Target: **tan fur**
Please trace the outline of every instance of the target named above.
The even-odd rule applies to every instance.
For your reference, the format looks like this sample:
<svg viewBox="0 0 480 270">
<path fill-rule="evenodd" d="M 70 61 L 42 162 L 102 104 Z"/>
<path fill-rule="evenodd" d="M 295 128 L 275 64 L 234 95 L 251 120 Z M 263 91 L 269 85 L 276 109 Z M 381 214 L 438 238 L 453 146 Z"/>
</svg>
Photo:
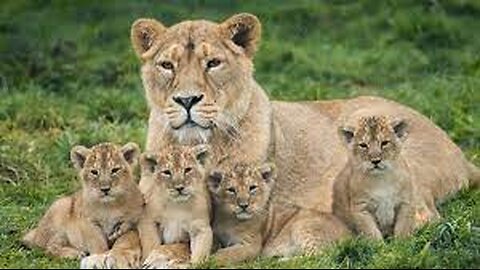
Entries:
<svg viewBox="0 0 480 270">
<path fill-rule="evenodd" d="M 131 167 L 134 165 L 139 154 L 139 149 L 137 145 L 130 143 L 122 147 L 107 143 L 103 143 L 88 149 L 82 146 L 73 147 L 71 154 L 72 160 L 79 173 L 83 188 L 72 196 L 63 197 L 54 202 L 40 221 L 38 226 L 27 234 L 23 239 L 23 243 L 30 247 L 39 247 L 56 256 L 72 258 L 78 258 L 88 254 L 99 257 L 103 256 L 102 260 L 107 258 L 110 265 L 122 267 L 138 267 L 140 258 L 140 249 L 138 235 L 135 228 L 143 208 L 143 198 L 133 179 Z M 87 267 L 104 263 L 88 257 L 83 260 L 81 265 Z M 110 189 L 107 193 L 106 188 Z"/>
<path fill-rule="evenodd" d="M 204 179 L 205 175 L 205 169 L 208 159 L 208 147 L 204 145 L 199 145 L 194 147 L 184 146 L 174 146 L 168 147 L 157 153 L 146 153 L 142 155 L 142 178 L 151 178 L 155 183 L 145 197 L 146 205 L 144 214 L 140 223 L 139 228 L 143 251 L 143 255 L 145 259 L 144 265 L 148 267 L 160 267 L 165 264 L 165 259 L 170 257 L 157 249 L 161 248 L 167 250 L 163 245 L 186 243 L 190 245 L 191 255 L 191 263 L 195 264 L 204 261 L 210 253 L 213 239 L 210 223 L 210 203 L 209 196 Z M 177 188 L 184 188 L 181 192 Z"/>
<path fill-rule="evenodd" d="M 291 207 L 285 208 L 270 201 L 272 191 L 276 177 L 273 164 L 256 165 L 243 163 L 226 164 L 212 171 L 208 180 L 214 203 L 214 213 L 213 228 L 215 237 L 220 247 L 213 256 L 217 263 L 221 265 L 236 263 L 255 258 L 261 254 L 265 256 L 291 256 L 306 253 L 316 252 L 330 243 L 348 235 L 348 230 L 334 217 L 330 215 L 324 215 L 319 212 Z"/>
<path fill-rule="evenodd" d="M 408 165 L 402 154 L 402 145 L 404 140 L 408 140 L 407 130 L 409 123 L 402 119 L 389 119 L 382 115 L 369 115 L 350 121 L 357 121 L 353 127 L 347 124 L 339 128 L 340 135 L 344 139 L 350 155 L 349 162 L 339 176 L 334 186 L 334 212 L 348 224 L 358 233 L 377 239 L 382 239 L 386 236 L 406 236 L 412 233 L 415 228 L 415 218 L 416 208 L 414 184 Z"/>
<path fill-rule="evenodd" d="M 359 109 L 380 106 L 413 119 L 413 125 L 418 127 L 405 147 L 406 156 L 413 159 L 420 154 L 411 145 L 420 144 L 431 159 L 424 159 L 418 165 L 430 172 L 438 159 L 443 167 L 436 172 L 436 176 L 430 175 L 422 180 L 426 197 L 441 198 L 458 190 L 470 173 L 466 173 L 462 153 L 439 128 L 418 113 L 404 106 L 381 98 L 363 97 L 346 100 L 338 100 L 315 102 L 269 102 L 267 95 L 254 79 L 252 58 L 260 38 L 260 23 L 253 15 L 239 13 L 221 23 L 202 21 L 186 21 L 167 27 L 152 19 L 140 19 L 132 25 L 132 41 L 135 51 L 142 61 L 141 74 L 150 111 L 146 150 L 156 152 L 170 144 L 194 144 L 206 142 L 212 146 L 212 157 L 244 155 L 246 162 L 258 162 L 273 161 L 279 170 L 275 188 L 272 192 L 271 200 L 285 208 L 300 207 L 328 214 L 332 212 L 334 181 L 347 162 L 348 155 L 336 133 L 336 122 L 344 115 L 349 115 Z M 189 110 L 193 123 L 186 124 L 188 119 L 187 110 L 177 103 L 173 97 L 196 97 L 196 102 Z M 152 181 L 146 178 L 140 182 L 140 188 L 144 194 L 151 189 Z M 441 148 L 437 155 L 433 152 Z"/>
</svg>

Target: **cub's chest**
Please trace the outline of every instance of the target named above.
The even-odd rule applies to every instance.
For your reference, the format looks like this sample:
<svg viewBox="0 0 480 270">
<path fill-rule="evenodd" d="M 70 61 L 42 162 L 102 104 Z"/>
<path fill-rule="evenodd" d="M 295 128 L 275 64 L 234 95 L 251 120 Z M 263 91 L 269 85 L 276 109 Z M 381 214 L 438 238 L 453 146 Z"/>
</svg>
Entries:
<svg viewBox="0 0 480 270">
<path fill-rule="evenodd" d="M 182 218 L 173 218 L 171 219 L 165 219 L 161 226 L 162 226 L 162 237 L 165 244 L 169 244 L 188 241 L 189 237 L 188 232 L 188 226 L 189 222 Z"/>
<path fill-rule="evenodd" d="M 131 221 L 127 217 L 127 213 L 120 211 L 112 209 L 100 209 L 96 211 L 95 216 L 91 220 L 99 227 L 100 227 L 105 236 L 108 236 L 115 232 L 120 227 L 122 223 Z"/>
<path fill-rule="evenodd" d="M 392 226 L 395 220 L 396 213 L 395 213 L 398 208 L 398 205 L 404 200 L 401 189 L 394 183 L 387 181 L 380 181 L 370 186 L 368 191 L 367 208 L 370 213 L 375 216 L 378 224 L 382 230 L 386 230 Z"/>
</svg>

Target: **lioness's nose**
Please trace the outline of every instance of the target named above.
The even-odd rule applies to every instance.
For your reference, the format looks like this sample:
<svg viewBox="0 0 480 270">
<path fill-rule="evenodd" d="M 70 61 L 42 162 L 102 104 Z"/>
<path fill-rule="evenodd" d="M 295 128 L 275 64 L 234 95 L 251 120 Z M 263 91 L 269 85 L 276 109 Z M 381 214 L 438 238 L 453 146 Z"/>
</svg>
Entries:
<svg viewBox="0 0 480 270">
<path fill-rule="evenodd" d="M 196 104 L 202 100 L 204 96 L 202 95 L 198 95 L 200 96 L 196 96 L 180 97 L 182 96 L 173 97 L 174 102 L 182 106 L 188 111 Z"/>
</svg>

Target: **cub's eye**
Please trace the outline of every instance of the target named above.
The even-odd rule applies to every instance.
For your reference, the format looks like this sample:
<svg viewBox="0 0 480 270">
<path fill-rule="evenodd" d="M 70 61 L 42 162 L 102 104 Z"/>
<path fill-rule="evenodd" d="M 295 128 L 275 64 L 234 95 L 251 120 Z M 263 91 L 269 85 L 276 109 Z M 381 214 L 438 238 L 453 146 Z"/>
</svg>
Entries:
<svg viewBox="0 0 480 270">
<path fill-rule="evenodd" d="M 365 143 L 360 143 L 359 146 L 360 147 L 366 149 L 364 148 L 368 148 L 368 145 Z"/>
<path fill-rule="evenodd" d="M 249 191 L 252 193 L 256 191 L 258 187 L 259 186 L 253 185 L 249 187 Z"/>
<path fill-rule="evenodd" d="M 221 60 L 217 58 L 213 58 L 213 59 L 207 62 L 207 69 L 209 69 L 219 66 L 221 64 Z"/>
<path fill-rule="evenodd" d="M 98 170 L 94 169 L 93 168 L 90 172 L 92 175 L 97 176 L 98 176 L 99 172 Z"/>
<path fill-rule="evenodd" d="M 157 66 L 159 66 L 164 69 L 167 70 L 173 70 L 174 68 L 174 66 L 172 62 L 167 61 L 163 61 L 157 64 Z"/>
<path fill-rule="evenodd" d="M 231 187 L 227 189 L 227 192 L 231 194 L 235 194 L 236 193 L 236 189 L 232 187 Z"/>
<path fill-rule="evenodd" d="M 190 167 L 188 167 L 184 169 L 184 174 L 187 174 L 191 172 L 192 170 L 192 168 Z"/>
<path fill-rule="evenodd" d="M 381 146 L 383 147 L 387 146 L 390 142 L 391 141 L 382 141 Z"/>
<path fill-rule="evenodd" d="M 120 167 L 116 167 L 111 170 L 111 174 L 115 174 L 119 172 L 121 169 Z"/>
<path fill-rule="evenodd" d="M 172 174 L 170 170 L 163 170 L 161 173 L 165 176 L 170 176 L 168 177 L 172 176 Z"/>
</svg>

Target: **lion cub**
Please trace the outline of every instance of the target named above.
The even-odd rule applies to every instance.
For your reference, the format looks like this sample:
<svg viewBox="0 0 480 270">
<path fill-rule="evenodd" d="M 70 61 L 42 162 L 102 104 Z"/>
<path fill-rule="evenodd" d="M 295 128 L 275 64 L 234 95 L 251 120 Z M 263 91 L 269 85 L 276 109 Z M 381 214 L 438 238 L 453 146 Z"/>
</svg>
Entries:
<svg viewBox="0 0 480 270">
<path fill-rule="evenodd" d="M 145 194 L 146 206 L 144 214 L 139 226 L 140 236 L 143 249 L 144 267 L 162 267 L 166 265 L 167 256 L 159 250 L 170 244 L 181 243 L 189 243 L 191 252 L 191 263 L 195 264 L 203 261 L 210 255 L 213 238 L 210 223 L 210 201 L 205 179 L 209 148 L 205 145 L 189 146 L 176 146 L 172 145 L 158 153 L 144 153 L 141 158 L 142 178 L 154 178 L 154 183 L 149 192 Z"/>
<path fill-rule="evenodd" d="M 223 165 L 221 169 L 217 168 L 211 171 L 208 180 L 208 186 L 212 196 L 214 212 L 212 226 L 216 240 L 220 247 L 213 256 L 218 264 L 223 265 L 244 261 L 254 258 L 260 255 L 264 240 L 268 233 L 267 223 L 270 218 L 271 207 L 270 200 L 270 195 L 275 181 L 274 168 L 273 164 L 267 163 L 260 166 L 256 166 L 242 163 Z"/>
<path fill-rule="evenodd" d="M 23 243 L 29 247 L 37 246 L 45 249 L 50 254 L 61 257 L 78 258 L 90 254 L 99 254 L 107 252 L 112 247 L 111 253 L 106 255 L 110 264 L 122 267 L 130 266 L 135 267 L 139 262 L 139 242 L 137 233 L 132 231 L 135 227 L 141 215 L 143 207 L 143 198 L 133 178 L 132 167 L 136 162 L 140 152 L 137 144 L 129 143 L 121 147 L 110 143 L 101 143 L 89 149 L 83 146 L 74 146 L 71 151 L 71 159 L 80 176 L 82 189 L 71 196 L 63 197 L 54 202 L 40 221 L 38 227 L 30 231 L 23 239 Z M 81 266 L 89 267 L 85 263 L 95 263 L 87 259 Z"/>
<path fill-rule="evenodd" d="M 293 206 L 278 205 L 271 201 L 271 196 L 276 180 L 276 171 L 273 163 L 253 164 L 235 161 L 220 165 L 209 173 L 208 186 L 212 194 L 214 211 L 213 229 L 215 238 L 220 247 L 213 256 L 219 265 L 225 265 L 240 262 L 254 258 L 260 255 L 269 257 L 274 256 L 287 257 L 307 253 L 315 253 L 331 243 L 349 235 L 348 229 L 335 216 Z"/>
<path fill-rule="evenodd" d="M 340 217 L 358 233 L 377 239 L 382 239 L 386 236 L 405 236 L 413 232 L 415 228 L 415 215 L 414 188 L 407 164 L 402 156 L 402 143 L 407 137 L 408 126 L 406 120 L 390 119 L 385 116 L 361 116 L 355 127 L 347 126 L 340 127 L 339 133 L 345 141 L 349 151 L 349 162 L 340 175 L 335 185 L 334 192 L 334 211 Z"/>
</svg>

